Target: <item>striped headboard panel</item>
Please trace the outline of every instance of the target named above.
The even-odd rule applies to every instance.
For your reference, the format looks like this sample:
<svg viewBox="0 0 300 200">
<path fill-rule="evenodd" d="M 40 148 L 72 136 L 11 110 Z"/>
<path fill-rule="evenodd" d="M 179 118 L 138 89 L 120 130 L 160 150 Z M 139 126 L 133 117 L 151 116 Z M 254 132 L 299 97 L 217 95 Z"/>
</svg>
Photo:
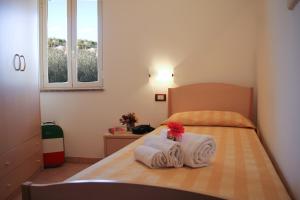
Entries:
<svg viewBox="0 0 300 200">
<path fill-rule="evenodd" d="M 219 83 L 199 83 L 190 85 L 182 86 L 175 88 L 168 88 L 168 115 L 170 116 L 174 113 L 187 111 L 206 110 L 233 111 L 240 113 L 245 116 L 252 120 L 253 120 L 253 89 L 249 87 L 246 87 L 229 84 Z"/>
</svg>

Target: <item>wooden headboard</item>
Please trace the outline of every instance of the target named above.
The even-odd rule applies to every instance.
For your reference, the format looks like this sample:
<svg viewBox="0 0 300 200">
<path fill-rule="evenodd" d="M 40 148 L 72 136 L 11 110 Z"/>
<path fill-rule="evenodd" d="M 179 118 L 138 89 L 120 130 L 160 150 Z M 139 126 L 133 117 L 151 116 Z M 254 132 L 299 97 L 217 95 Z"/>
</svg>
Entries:
<svg viewBox="0 0 300 200">
<path fill-rule="evenodd" d="M 235 85 L 220 83 L 201 83 L 197 84 L 182 86 L 175 88 L 168 88 L 168 116 L 172 115 L 174 113 L 187 111 L 208 110 L 233 111 L 240 113 L 250 119 L 253 119 L 252 105 L 253 99 L 253 89 L 249 87 L 244 87 Z"/>
</svg>

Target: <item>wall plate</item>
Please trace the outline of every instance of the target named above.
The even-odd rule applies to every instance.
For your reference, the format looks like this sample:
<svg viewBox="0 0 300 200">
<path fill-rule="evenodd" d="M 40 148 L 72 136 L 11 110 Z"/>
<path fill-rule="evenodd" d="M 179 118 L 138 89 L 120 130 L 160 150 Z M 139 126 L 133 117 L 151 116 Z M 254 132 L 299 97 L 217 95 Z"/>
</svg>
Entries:
<svg viewBox="0 0 300 200">
<path fill-rule="evenodd" d="M 155 101 L 166 101 L 166 94 L 155 94 Z"/>
</svg>

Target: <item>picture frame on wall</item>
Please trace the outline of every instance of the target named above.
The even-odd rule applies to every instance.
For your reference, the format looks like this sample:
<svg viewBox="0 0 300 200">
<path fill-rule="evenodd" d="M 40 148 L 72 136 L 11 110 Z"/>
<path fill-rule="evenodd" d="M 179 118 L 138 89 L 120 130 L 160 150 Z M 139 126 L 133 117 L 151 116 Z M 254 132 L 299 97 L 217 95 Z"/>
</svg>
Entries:
<svg viewBox="0 0 300 200">
<path fill-rule="evenodd" d="M 288 0 L 288 8 L 289 10 L 293 10 L 297 4 L 300 0 Z"/>
</svg>

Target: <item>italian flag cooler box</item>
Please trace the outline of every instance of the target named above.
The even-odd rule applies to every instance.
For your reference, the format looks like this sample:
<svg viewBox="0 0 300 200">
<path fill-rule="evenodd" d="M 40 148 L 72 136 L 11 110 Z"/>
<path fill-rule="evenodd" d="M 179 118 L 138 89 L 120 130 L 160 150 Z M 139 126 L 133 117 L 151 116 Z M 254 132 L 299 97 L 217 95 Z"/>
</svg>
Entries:
<svg viewBox="0 0 300 200">
<path fill-rule="evenodd" d="M 44 167 L 46 168 L 51 167 L 55 167 L 59 166 L 63 164 L 65 159 L 64 150 L 64 140 L 63 131 L 61 127 L 57 125 L 53 122 L 47 122 L 42 124 L 42 135 L 43 151 Z"/>
</svg>

